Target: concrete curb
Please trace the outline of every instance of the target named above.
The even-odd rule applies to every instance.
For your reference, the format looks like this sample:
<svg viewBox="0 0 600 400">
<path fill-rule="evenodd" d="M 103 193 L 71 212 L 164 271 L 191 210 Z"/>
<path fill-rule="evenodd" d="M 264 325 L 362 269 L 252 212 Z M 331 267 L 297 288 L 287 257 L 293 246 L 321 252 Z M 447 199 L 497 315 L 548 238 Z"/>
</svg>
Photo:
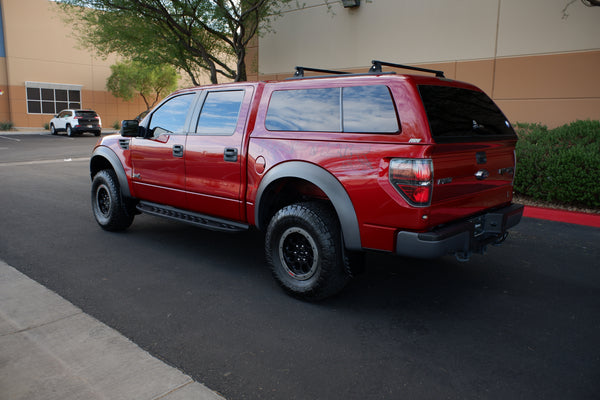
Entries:
<svg viewBox="0 0 600 400">
<path fill-rule="evenodd" d="M 559 222 L 562 222 L 600 228 L 600 214 L 593 214 L 546 208 L 530 206 L 525 206 L 523 217 L 541 219 Z"/>
<path fill-rule="evenodd" d="M 174 368 L 155 358 L 113 329 L 103 324 L 48 289 L 32 280 L 0 260 L 0 389 L 1 397 L 12 400 L 95 399 L 181 400 L 185 399 L 204 400 L 224 400 L 221 396 Z"/>
</svg>

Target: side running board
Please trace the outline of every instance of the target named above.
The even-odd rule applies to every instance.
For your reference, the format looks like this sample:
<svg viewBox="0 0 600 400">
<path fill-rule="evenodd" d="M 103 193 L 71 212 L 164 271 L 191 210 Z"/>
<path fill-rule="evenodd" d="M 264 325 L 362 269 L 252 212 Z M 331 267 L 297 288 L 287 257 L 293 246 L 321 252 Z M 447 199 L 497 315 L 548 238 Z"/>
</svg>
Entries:
<svg viewBox="0 0 600 400">
<path fill-rule="evenodd" d="M 141 212 L 166 218 L 191 224 L 215 231 L 234 232 L 244 231 L 249 229 L 249 225 L 233 221 L 218 218 L 188 211 L 168 206 L 142 201 L 137 205 L 137 209 Z"/>
</svg>

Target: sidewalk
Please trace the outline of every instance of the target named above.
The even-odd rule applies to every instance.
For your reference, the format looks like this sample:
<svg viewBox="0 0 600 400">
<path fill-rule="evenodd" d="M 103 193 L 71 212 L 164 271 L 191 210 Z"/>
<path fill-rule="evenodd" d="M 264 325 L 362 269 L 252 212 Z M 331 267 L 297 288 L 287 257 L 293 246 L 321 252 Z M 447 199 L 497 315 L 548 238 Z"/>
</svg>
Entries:
<svg viewBox="0 0 600 400">
<path fill-rule="evenodd" d="M 222 397 L 178 370 L 158 360 L 121 335 L 116 331 L 98 321 L 56 294 L 22 274 L 4 262 L 0 260 L 0 398 L 10 400 L 82 400 L 110 399 L 137 400 L 224 400 Z"/>
</svg>

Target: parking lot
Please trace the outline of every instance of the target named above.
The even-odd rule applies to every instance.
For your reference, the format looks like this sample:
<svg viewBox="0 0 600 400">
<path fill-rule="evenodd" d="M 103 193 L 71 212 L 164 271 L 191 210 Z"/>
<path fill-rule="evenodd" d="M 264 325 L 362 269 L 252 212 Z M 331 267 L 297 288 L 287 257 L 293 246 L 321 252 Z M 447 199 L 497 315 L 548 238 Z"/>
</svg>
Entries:
<svg viewBox="0 0 600 400">
<path fill-rule="evenodd" d="M 106 233 L 97 226 L 90 209 L 90 179 L 87 159 L 96 140 L 93 136 L 74 137 L 42 135 L 0 135 L 0 259 L 52 290 L 156 356 L 230 399 L 568 399 L 592 399 L 598 396 L 600 381 L 600 228 L 525 218 L 502 247 L 491 247 L 486 255 L 461 264 L 451 256 L 429 262 L 373 253 L 367 255 L 367 270 L 337 297 L 318 303 L 305 303 L 289 297 L 280 290 L 264 263 L 262 233 L 254 231 L 237 234 L 216 233 L 144 215 L 138 216 L 127 233 Z"/>
</svg>

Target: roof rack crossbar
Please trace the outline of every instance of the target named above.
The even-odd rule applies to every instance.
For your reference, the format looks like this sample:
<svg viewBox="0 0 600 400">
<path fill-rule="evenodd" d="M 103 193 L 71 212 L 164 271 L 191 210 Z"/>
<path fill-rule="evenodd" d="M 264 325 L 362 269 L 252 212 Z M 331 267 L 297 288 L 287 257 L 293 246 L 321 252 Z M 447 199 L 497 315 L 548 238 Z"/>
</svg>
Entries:
<svg viewBox="0 0 600 400">
<path fill-rule="evenodd" d="M 323 69 L 312 68 L 300 66 L 295 66 L 296 72 L 294 73 L 294 77 L 304 77 L 304 72 L 306 71 L 311 72 L 315 72 L 329 74 L 349 74 L 349 72 Z"/>
<path fill-rule="evenodd" d="M 417 67 L 404 65 L 375 60 L 372 60 L 372 66 L 369 71 L 371 73 L 382 73 L 382 65 L 393 67 L 411 70 L 423 72 L 432 73 L 437 77 L 445 78 L 444 72 L 440 70 L 436 70 Z"/>
</svg>

